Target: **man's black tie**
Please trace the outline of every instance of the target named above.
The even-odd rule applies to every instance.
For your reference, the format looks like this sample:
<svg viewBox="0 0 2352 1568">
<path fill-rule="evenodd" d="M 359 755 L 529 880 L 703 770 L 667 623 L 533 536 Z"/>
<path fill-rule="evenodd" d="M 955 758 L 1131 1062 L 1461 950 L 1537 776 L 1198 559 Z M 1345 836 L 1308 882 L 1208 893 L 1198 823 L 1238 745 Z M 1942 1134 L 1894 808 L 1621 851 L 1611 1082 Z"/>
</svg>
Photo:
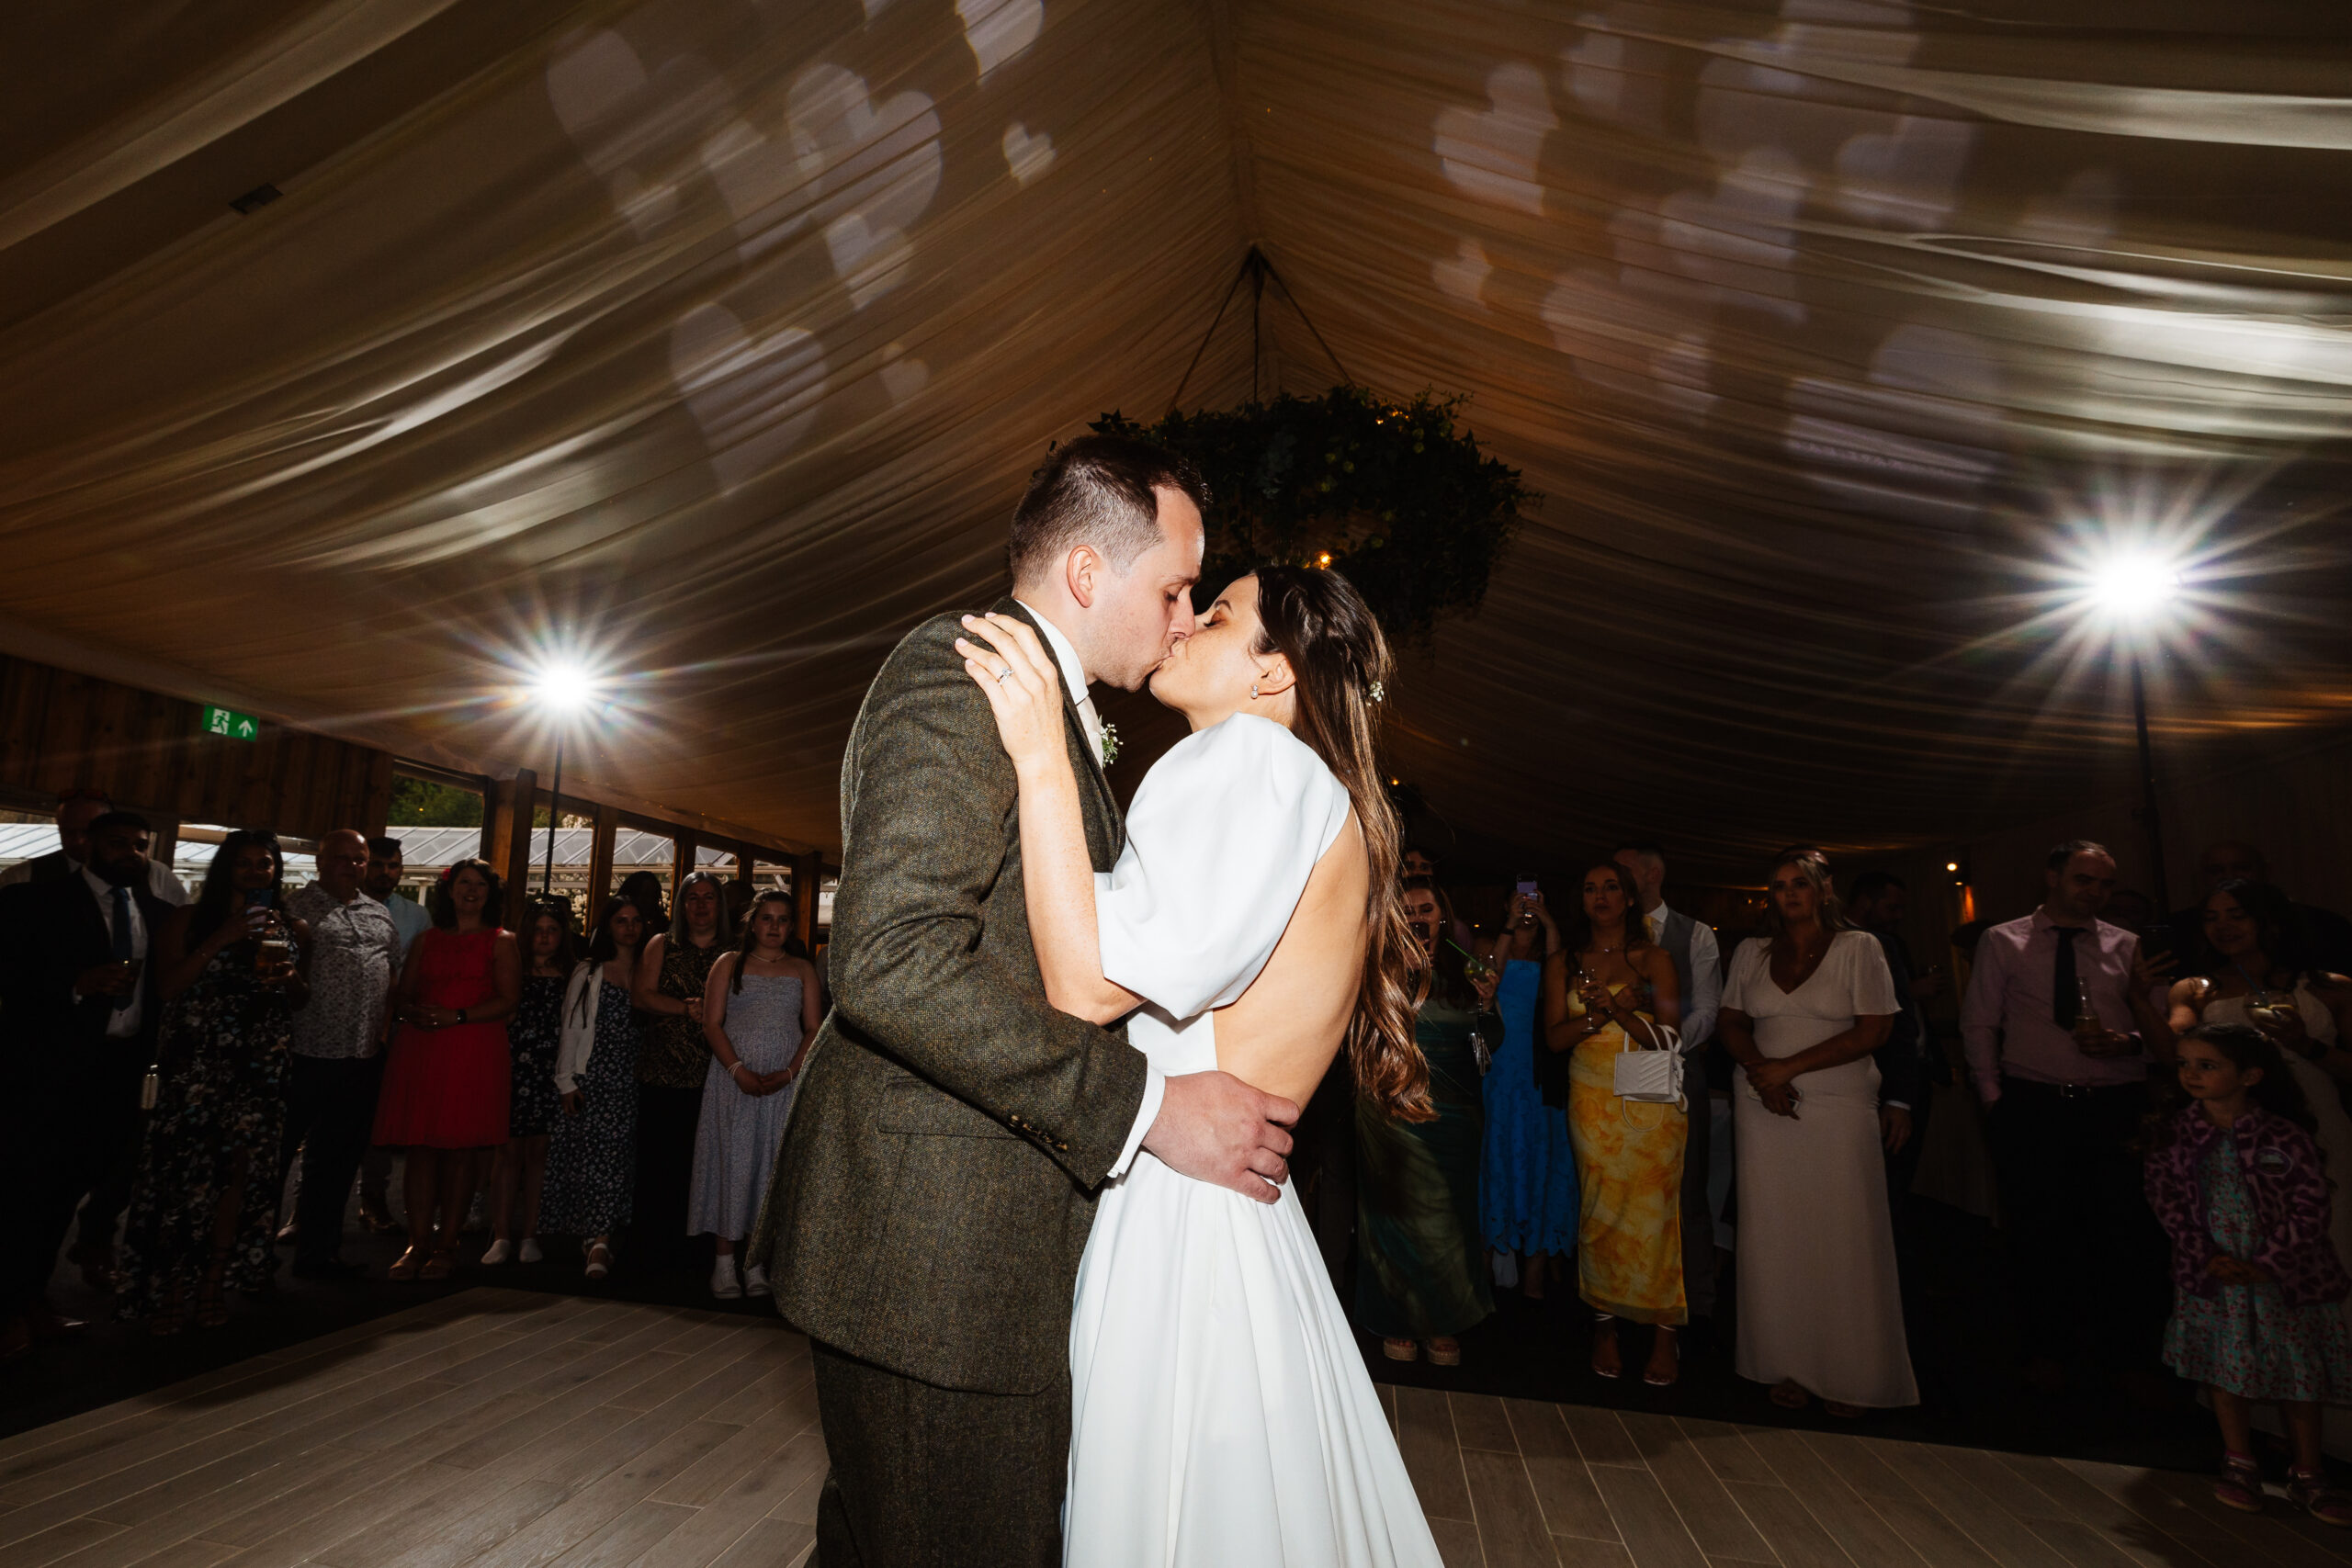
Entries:
<svg viewBox="0 0 2352 1568">
<path fill-rule="evenodd" d="M 112 953 L 116 961 L 126 964 L 133 962 L 132 915 L 131 894 L 130 887 L 119 886 L 113 887 Z M 130 1006 L 136 988 L 135 985 L 111 998 L 109 1010 L 119 1012 Z"/>
<path fill-rule="evenodd" d="M 2086 934 L 2083 928 L 2052 927 L 2057 938 L 2052 995 L 2053 1019 L 2059 1027 L 2071 1031 L 2078 1021 L 2080 992 L 2075 939 Z"/>
</svg>

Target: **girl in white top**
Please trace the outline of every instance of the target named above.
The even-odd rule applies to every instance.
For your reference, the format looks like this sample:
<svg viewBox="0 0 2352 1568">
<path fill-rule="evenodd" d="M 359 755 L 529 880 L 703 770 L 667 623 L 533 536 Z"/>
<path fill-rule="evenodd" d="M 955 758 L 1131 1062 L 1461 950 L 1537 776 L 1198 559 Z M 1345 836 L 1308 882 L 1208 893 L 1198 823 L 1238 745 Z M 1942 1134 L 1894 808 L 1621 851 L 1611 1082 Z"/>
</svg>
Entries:
<svg viewBox="0 0 2352 1568">
<path fill-rule="evenodd" d="M 967 667 L 989 695 L 1018 776 L 1025 901 L 1047 997 L 1062 1010 L 1104 1022 L 1125 1017 L 1129 1041 L 1168 1075 L 1219 1069 L 1304 1104 L 1344 1042 L 1363 1092 L 1400 1116 L 1428 1118 L 1427 1066 L 1414 1043 L 1410 942 L 1396 888 L 1396 828 L 1373 759 L 1373 708 L 1388 659 L 1376 622 L 1337 573 L 1272 567 L 1235 581 L 1151 678 L 1155 697 L 1183 713 L 1194 731 L 1155 765 L 1136 795 L 1117 866 L 1098 879 L 1088 859 L 1056 664 L 1027 626 L 1001 616 L 967 620 Z M 1271 1568 L 1283 1564 L 1437 1568 L 1437 1550 L 1296 1197 L 1286 1184 L 1270 1203 L 1178 1175 L 1147 1152 L 1102 1194 L 1079 1272 L 1070 1348 L 1074 1404 L 1063 1561 L 1073 1568 Z"/>
</svg>

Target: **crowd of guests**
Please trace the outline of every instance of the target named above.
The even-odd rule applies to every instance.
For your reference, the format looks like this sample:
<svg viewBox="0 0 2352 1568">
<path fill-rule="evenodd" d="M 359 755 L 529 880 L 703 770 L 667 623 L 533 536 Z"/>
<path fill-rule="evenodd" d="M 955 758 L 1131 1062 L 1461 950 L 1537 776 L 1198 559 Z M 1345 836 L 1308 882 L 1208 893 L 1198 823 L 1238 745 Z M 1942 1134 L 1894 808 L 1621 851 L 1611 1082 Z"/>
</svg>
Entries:
<svg viewBox="0 0 2352 1568">
<path fill-rule="evenodd" d="M 2276 1403 L 2295 1450 L 2294 1500 L 2326 1523 L 2352 1524 L 2352 1506 L 2320 1479 L 2323 1408 L 2352 1404 L 2352 1201 L 2335 1196 L 2352 1177 L 2352 925 L 2280 893 L 2256 851 L 2223 843 L 2202 857 L 2199 903 L 2163 922 L 2118 888 L 2112 854 L 2079 840 L 2049 852 L 2041 905 L 2020 919 L 1964 926 L 1954 941 L 1966 980 L 1949 1051 L 1925 1010 L 1950 991 L 1941 965 L 1921 970 L 1904 938 L 1907 890 L 1889 873 L 1858 875 L 1845 893 L 1819 848 L 1792 845 L 1768 866 L 1761 926 L 1722 956 L 1713 931 L 1663 903 L 1664 855 L 1640 841 L 1590 861 L 1559 899 L 1523 879 L 1487 937 L 1457 919 L 1426 853 L 1408 854 L 1401 897 L 1429 961 L 1419 1037 L 1430 1061 L 1436 1121 L 1404 1123 L 1359 1109 L 1353 1176 L 1357 1319 L 1393 1359 L 1459 1363 L 1461 1334 L 1493 1313 L 1496 1290 L 1573 1291 L 1593 1315 L 1591 1371 L 1604 1379 L 1634 1375 L 1625 1325 L 1649 1330 L 1637 1374 L 1657 1387 L 1677 1381 L 1679 1329 L 1714 1314 L 1719 1237 L 1736 1216 L 1735 1368 L 1792 1410 L 1816 1401 L 1838 1417 L 1917 1404 L 1894 1223 L 1911 1199 L 1929 1114 L 1949 1096 L 1946 1127 L 1983 1153 L 1996 1190 L 2023 1382 L 2051 1393 L 2098 1374 L 2152 1408 L 2179 1402 L 2164 1369 L 2208 1391 L 2232 1459 L 2216 1495 L 2236 1506 L 2259 1506 L 2247 1435 L 2261 1405 Z M 1313 1128 L 1306 1174 L 1328 1181 L 1335 1165 Z"/>
<path fill-rule="evenodd" d="M 1399 895 L 1426 961 L 1419 1027 L 1434 1115 L 1403 1122 L 1353 1094 L 1341 1063 L 1308 1107 L 1295 1165 L 1335 1280 L 1354 1258 L 1353 1314 L 1389 1358 L 1453 1366 L 1501 1292 L 1573 1293 L 1590 1313 L 1593 1374 L 1674 1385 L 1683 1329 L 1711 1317 L 1736 1218 L 1735 1369 L 1782 1405 L 1849 1417 L 1917 1403 L 1895 1235 L 1937 1107 L 1990 1161 L 2026 1384 L 2052 1392 L 2094 1369 L 2152 1406 L 2177 1399 L 2163 1368 L 2209 1390 L 2229 1456 L 2216 1495 L 2258 1507 L 2250 1431 L 2271 1404 L 2296 1450 L 2295 1500 L 2325 1522 L 2352 1525 L 2352 1506 L 2321 1478 L 2324 1407 L 2352 1403 L 2352 921 L 2286 897 L 2247 845 L 2219 844 L 2202 859 L 2199 903 L 2165 919 L 2117 886 L 2113 856 L 2079 840 L 2050 852 L 2036 909 L 1954 933 L 1965 983 L 1949 1052 L 1927 1017 L 1949 982 L 1910 954 L 1902 880 L 1879 871 L 1839 883 L 1819 848 L 1792 845 L 1767 866 L 1761 925 L 1725 953 L 1711 927 L 1666 905 L 1660 847 L 1630 841 L 1550 891 L 1523 877 L 1489 934 L 1460 919 L 1427 853 L 1408 850 Z M 638 872 L 600 901 L 584 932 L 568 901 L 514 898 L 480 859 L 447 867 L 423 906 L 401 896 L 401 843 L 343 829 L 316 843 L 316 880 L 288 895 L 279 840 L 266 830 L 227 833 L 193 898 L 150 857 L 146 820 L 84 793 L 61 803 L 59 852 L 0 874 L 0 1000 L 12 1094 L 0 1103 L 0 1157 L 16 1201 L 0 1210 L 0 1356 L 71 1329 L 44 1293 L 78 1210 L 72 1260 L 155 1336 L 225 1324 L 228 1292 L 267 1289 L 289 1242 L 295 1276 L 335 1280 L 355 1181 L 364 1227 L 407 1232 L 391 1280 L 448 1278 L 479 1200 L 490 1237 L 478 1265 L 543 1261 L 543 1235 L 577 1241 L 585 1275 L 675 1269 L 707 1237 L 715 1297 L 765 1294 L 760 1269 L 740 1269 L 825 999 L 789 896 L 695 871 L 668 901 L 660 877 Z M 403 1156 L 403 1222 L 386 1201 L 393 1153 Z"/>
<path fill-rule="evenodd" d="M 675 1267 L 696 1237 L 709 1238 L 717 1297 L 765 1293 L 759 1269 L 738 1272 L 735 1257 L 763 1197 L 823 995 L 787 895 L 693 872 L 666 910 L 661 878 L 639 872 L 602 901 L 584 942 L 568 900 L 513 898 L 486 862 L 467 859 L 444 870 L 423 906 L 396 893 L 404 869 L 398 840 L 341 829 L 317 841 L 315 880 L 289 895 L 278 839 L 259 829 L 226 833 L 192 899 L 153 858 L 147 820 L 83 794 L 60 806 L 60 851 L 0 876 L 0 1003 L 13 1092 L 0 1108 L 0 1154 L 18 1201 L 0 1211 L 0 1357 L 78 1327 L 49 1306 L 47 1281 L 78 1209 L 74 1260 L 125 1316 L 161 1337 L 227 1323 L 229 1292 L 269 1289 L 289 1242 L 296 1277 L 335 1280 L 361 1271 L 340 1255 L 355 1182 L 364 1227 L 394 1230 L 387 1192 L 393 1155 L 401 1156 L 405 1247 L 388 1270 L 392 1280 L 447 1279 L 479 1203 L 491 1235 L 479 1264 L 543 1260 L 542 1235 L 577 1239 L 589 1278 L 605 1277 L 618 1247 L 648 1269 Z"/>
</svg>

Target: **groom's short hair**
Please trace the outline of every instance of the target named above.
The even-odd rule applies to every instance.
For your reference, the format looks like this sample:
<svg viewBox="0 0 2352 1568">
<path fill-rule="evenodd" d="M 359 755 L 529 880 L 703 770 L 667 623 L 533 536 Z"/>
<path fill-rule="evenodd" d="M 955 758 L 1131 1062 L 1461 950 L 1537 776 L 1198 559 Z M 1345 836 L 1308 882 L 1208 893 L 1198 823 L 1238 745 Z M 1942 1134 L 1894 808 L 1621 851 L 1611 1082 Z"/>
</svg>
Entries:
<svg viewBox="0 0 2352 1568">
<path fill-rule="evenodd" d="M 1011 576 L 1016 585 L 1054 570 L 1058 561 L 1080 545 L 1092 546 L 1121 574 L 1160 539 L 1156 490 L 1164 487 L 1182 492 L 1205 513 L 1209 499 L 1205 485 L 1190 459 L 1149 442 L 1125 436 L 1092 434 L 1060 445 L 1035 473 L 1013 517 L 1007 548 Z"/>
</svg>

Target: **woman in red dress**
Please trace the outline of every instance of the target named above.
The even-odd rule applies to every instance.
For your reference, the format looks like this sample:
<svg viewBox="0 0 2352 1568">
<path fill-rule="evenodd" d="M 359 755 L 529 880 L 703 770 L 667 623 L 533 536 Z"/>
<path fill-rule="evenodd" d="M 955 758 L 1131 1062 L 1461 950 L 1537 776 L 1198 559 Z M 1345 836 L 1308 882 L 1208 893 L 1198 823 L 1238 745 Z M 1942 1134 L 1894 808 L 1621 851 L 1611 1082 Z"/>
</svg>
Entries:
<svg viewBox="0 0 2352 1568">
<path fill-rule="evenodd" d="M 403 1027 L 394 1043 L 380 1091 L 373 1142 L 407 1149 L 404 1183 L 410 1246 L 389 1271 L 393 1280 L 447 1278 L 452 1270 L 460 1227 L 494 1148 L 508 1140 L 511 1064 L 505 1021 L 521 998 L 523 965 L 515 938 L 500 926 L 502 903 L 499 881 L 485 861 L 460 861 L 445 871 L 430 903 L 435 926 L 417 936 L 403 964 L 393 1000 Z"/>
</svg>

